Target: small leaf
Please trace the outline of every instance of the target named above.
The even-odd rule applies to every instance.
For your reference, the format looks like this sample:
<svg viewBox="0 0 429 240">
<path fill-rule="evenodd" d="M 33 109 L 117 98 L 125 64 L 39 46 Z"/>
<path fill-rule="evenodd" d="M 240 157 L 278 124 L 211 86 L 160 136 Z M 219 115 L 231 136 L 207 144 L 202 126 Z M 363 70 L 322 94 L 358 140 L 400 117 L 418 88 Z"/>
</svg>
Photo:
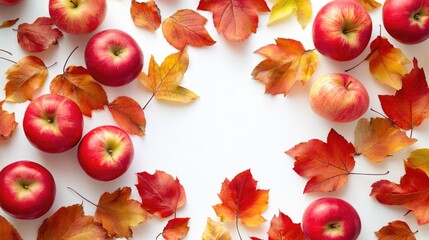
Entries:
<svg viewBox="0 0 429 240">
<path fill-rule="evenodd" d="M 14 113 L 10 113 L 7 111 L 3 110 L 2 106 L 4 102 L 5 101 L 0 101 L 0 140 L 5 140 L 10 138 L 14 132 L 18 124 L 15 120 L 15 115 Z"/>
<path fill-rule="evenodd" d="M 14 226 L 9 222 L 2 216 L 0 216 L 0 239 L 9 240 L 22 240 L 22 238 Z"/>
<path fill-rule="evenodd" d="M 54 25 L 52 19 L 48 17 L 38 17 L 35 22 L 31 24 L 25 23 L 19 25 L 17 37 L 19 45 L 26 51 L 31 52 L 39 52 L 43 51 L 47 49 L 52 45 L 58 45 L 58 39 L 62 38 L 63 34 L 58 28 L 53 28 Z"/>
<path fill-rule="evenodd" d="M 125 96 L 121 96 L 116 98 L 113 102 L 109 103 L 108 108 L 116 122 L 127 132 L 131 134 L 135 134 L 139 136 L 143 136 L 145 132 L 146 120 L 142 107 L 133 99 L 129 97 Z"/>
<path fill-rule="evenodd" d="M 20 19 L 18 18 L 14 19 L 8 20 L 2 22 L 0 25 L 0 29 L 4 28 L 8 28 L 11 27 L 16 24 L 16 22 Z"/>
<path fill-rule="evenodd" d="M 208 217 L 205 230 L 202 237 L 202 240 L 230 240 L 232 239 L 230 234 L 227 228 L 219 222 L 215 221 Z"/>
<path fill-rule="evenodd" d="M 179 240 L 184 238 L 188 234 L 189 228 L 188 226 L 189 218 L 176 218 L 169 220 L 167 224 L 162 233 L 162 236 L 167 240 Z"/>
<path fill-rule="evenodd" d="M 48 75 L 48 70 L 43 61 L 39 58 L 35 56 L 27 56 L 20 59 L 17 63 L 13 65 L 8 69 L 6 73 L 6 77 L 9 81 L 7 83 L 5 87 L 6 97 L 6 101 L 10 102 L 21 103 L 33 99 L 34 92 L 40 89 L 43 85 Z"/>
<path fill-rule="evenodd" d="M 429 149 L 425 149 L 418 149 L 411 152 L 409 156 L 406 160 L 409 165 L 414 168 L 418 168 L 424 171 L 429 175 Z"/>
<path fill-rule="evenodd" d="M 145 28 L 146 29 L 153 32 L 154 31 L 160 27 L 161 23 L 161 16 L 160 11 L 156 3 L 152 0 L 145 2 L 137 2 L 136 0 L 132 0 L 130 11 L 131 16 L 133 21 L 136 26 Z"/>
<path fill-rule="evenodd" d="M 303 240 L 305 239 L 304 234 L 301 227 L 301 224 L 297 223 L 293 223 L 289 216 L 288 216 L 281 212 L 279 212 L 279 215 L 273 217 L 270 223 L 270 227 L 268 232 L 268 236 L 269 236 L 268 240 Z"/>
<path fill-rule="evenodd" d="M 383 5 L 375 0 L 354 0 L 357 2 L 365 8 L 365 10 L 370 11 L 371 11 L 382 6 Z"/>
<path fill-rule="evenodd" d="M 310 0 L 277 0 L 275 4 L 272 8 L 268 22 L 270 24 L 277 22 L 289 16 L 295 11 L 298 21 L 303 29 L 305 29 L 311 19 L 312 15 L 312 5 Z"/>
<path fill-rule="evenodd" d="M 382 227 L 379 231 L 375 232 L 376 237 L 377 235 L 378 240 L 416 240 L 416 238 L 407 223 L 403 221 L 396 220 L 396 221 L 389 222 L 387 226 Z"/>
</svg>

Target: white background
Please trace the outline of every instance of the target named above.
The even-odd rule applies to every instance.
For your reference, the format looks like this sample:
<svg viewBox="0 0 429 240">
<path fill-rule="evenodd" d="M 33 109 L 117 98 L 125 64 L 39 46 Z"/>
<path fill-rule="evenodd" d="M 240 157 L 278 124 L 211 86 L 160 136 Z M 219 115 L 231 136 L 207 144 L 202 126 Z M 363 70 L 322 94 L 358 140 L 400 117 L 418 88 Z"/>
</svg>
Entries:
<svg viewBox="0 0 429 240">
<path fill-rule="evenodd" d="M 57 196 L 53 207 L 47 214 L 36 220 L 17 220 L 0 213 L 15 225 L 24 239 L 36 239 L 37 230 L 43 220 L 61 207 L 80 203 L 84 200 L 66 188 L 71 187 L 96 203 L 102 193 L 129 185 L 133 190 L 133 198 L 139 199 L 135 186 L 137 182 L 136 173 L 146 171 L 152 174 L 157 169 L 178 177 L 185 189 L 187 196 L 186 206 L 177 212 L 177 217 L 190 217 L 190 230 L 186 239 L 201 239 L 208 217 L 219 220 L 211 206 L 221 202 L 217 195 L 225 178 L 231 179 L 240 172 L 250 169 L 260 189 L 269 189 L 269 205 L 263 216 L 269 221 L 255 228 L 250 228 L 240 225 L 243 239 L 253 236 L 266 239 L 270 220 L 279 210 L 291 217 L 294 222 L 301 222 L 301 216 L 306 206 L 315 199 L 326 196 L 339 197 L 350 202 L 360 214 L 362 221 L 361 239 L 375 239 L 374 232 L 393 220 L 407 221 L 413 231 L 418 230 L 417 239 L 428 239 L 429 226 L 418 226 L 412 213 L 402 216 L 408 211 L 402 207 L 382 205 L 369 195 L 372 183 L 381 179 L 388 179 L 397 183 L 404 172 L 402 161 L 413 149 L 429 147 L 429 121 L 414 130 L 413 136 L 418 139 L 417 143 L 378 164 L 371 163 L 363 157 L 356 157 L 355 172 L 379 173 L 390 171 L 388 176 L 350 176 L 344 187 L 334 193 L 302 194 L 306 180 L 292 171 L 294 160 L 283 152 L 295 145 L 315 138 L 325 141 L 331 127 L 352 143 L 354 138 L 353 133 L 356 123 L 336 124 L 320 118 L 311 111 L 308 102 L 309 89 L 315 78 L 330 72 L 341 72 L 365 58 L 369 51 L 369 45 L 363 54 L 353 61 L 339 63 L 319 55 L 318 70 L 306 85 L 296 83 L 288 96 L 264 94 L 265 85 L 250 78 L 253 69 L 263 58 L 253 52 L 263 46 L 273 43 L 276 38 L 291 38 L 301 41 L 308 50 L 314 48 L 311 36 L 312 20 L 304 31 L 293 16 L 275 25 L 267 26 L 269 13 L 260 13 L 258 31 L 243 42 L 230 42 L 216 32 L 210 12 L 197 11 L 208 19 L 206 27 L 216 44 L 210 47 L 199 48 L 188 47 L 190 63 L 182 84 L 200 96 L 194 103 L 187 105 L 172 104 L 153 100 L 145 110 L 147 121 L 146 136 L 131 136 L 137 153 L 128 172 L 118 179 L 107 183 L 91 179 L 80 169 L 76 157 L 76 147 L 63 154 L 49 154 L 38 151 L 26 140 L 22 127 L 23 113 L 28 103 L 16 104 L 6 103 L 3 108 L 15 113 L 19 125 L 13 137 L 0 143 L 0 168 L 20 159 L 27 159 L 41 163 L 51 171 L 57 181 Z M 159 64 L 170 54 L 177 52 L 164 38 L 160 29 L 153 33 L 134 26 L 129 13 L 131 0 L 108 0 L 108 10 L 106 19 L 97 31 L 110 28 L 124 29 L 138 41 L 145 55 L 145 73 L 152 54 Z M 37 55 L 48 65 L 58 62 L 50 71 L 47 82 L 37 96 L 48 92 L 50 80 L 61 72 L 65 59 L 75 46 L 80 46 L 70 60 L 69 64 L 84 66 L 83 55 L 85 44 L 93 34 L 77 36 L 65 34 L 57 46 Z M 19 23 L 31 23 L 39 16 L 48 16 L 48 0 L 25 1 L 14 7 L 0 7 L 0 21 L 20 17 Z M 370 107 L 382 112 L 378 95 L 395 93 L 392 89 L 375 81 L 369 74 L 368 63 L 364 62 L 361 66 L 349 73 L 365 83 L 371 98 Z M 118 88 L 106 88 L 110 101 L 121 95 L 131 96 L 143 106 L 152 95 L 137 80 L 128 85 Z M 420 67 L 429 68 L 427 53 L 429 42 L 411 46 L 403 45 L 393 40 L 382 27 L 382 33 L 397 47 L 401 48 L 409 59 L 417 56 Z M 155 218 L 134 228 L 134 239 L 155 239 L 168 221 Z M 13 52 L 12 59 L 16 61 L 28 54 L 18 47 L 16 32 L 9 28 L 0 30 L 0 48 Z M 156 0 L 164 20 L 179 9 L 197 9 L 198 0 Z M 115 124 L 106 108 L 105 111 L 95 111 L 92 118 L 85 117 L 84 134 L 100 124 Z M 381 8 L 370 13 L 373 21 L 373 39 L 380 33 Z M 313 18 L 322 5 L 329 1 L 314 1 L 313 2 Z M 0 61 L 0 72 L 4 73 L 12 65 L 8 62 Z M 84 202 L 85 214 L 93 214 L 96 208 Z M 226 224 L 234 239 L 238 239 L 233 223 Z M 369 111 L 363 117 L 379 117 L 376 113 Z M 5 85 L 6 79 L 2 75 L 0 84 Z M 0 99 L 4 99 L 4 91 L 0 91 Z M 270 9 L 275 2 L 268 0 Z"/>
</svg>

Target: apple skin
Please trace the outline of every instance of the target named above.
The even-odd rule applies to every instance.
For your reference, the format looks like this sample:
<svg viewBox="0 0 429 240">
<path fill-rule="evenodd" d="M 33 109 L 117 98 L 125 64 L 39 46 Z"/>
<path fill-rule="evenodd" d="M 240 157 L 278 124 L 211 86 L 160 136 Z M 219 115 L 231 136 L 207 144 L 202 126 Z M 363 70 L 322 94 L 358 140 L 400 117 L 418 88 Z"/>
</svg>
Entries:
<svg viewBox="0 0 429 240">
<path fill-rule="evenodd" d="M 382 14 L 383 24 L 386 30 L 393 38 L 402 43 L 407 44 L 416 44 L 424 41 L 429 38 L 429 0 L 388 0 L 383 3 Z"/>
<path fill-rule="evenodd" d="M 352 205 L 342 199 L 329 197 L 323 197 L 325 198 L 320 198 L 310 203 L 303 213 L 302 226 L 304 234 L 307 240 L 356 240 L 360 234 L 361 230 L 361 221 L 358 213 Z"/>
<path fill-rule="evenodd" d="M 330 73 L 317 78 L 310 88 L 310 93 L 309 97 L 310 105 L 313 111 L 320 116 L 331 121 L 342 123 L 354 121 L 363 115 L 368 109 L 370 100 L 368 93 L 364 85 L 358 80 L 351 75 L 340 73 Z"/>
<path fill-rule="evenodd" d="M 108 29 L 95 34 L 88 42 L 85 49 L 85 60 L 86 66 L 93 78 L 103 85 L 115 87 L 125 85 L 136 79 L 142 70 L 144 61 L 142 51 L 137 42 L 127 33 L 117 29 Z"/>
<path fill-rule="evenodd" d="M 90 33 L 97 29 L 105 19 L 107 8 L 106 0 L 49 0 L 49 13 L 51 18 L 56 26 L 61 30 L 67 33 L 74 34 L 85 34 Z"/>
<path fill-rule="evenodd" d="M 46 168 L 39 164 L 31 161 L 21 160 L 12 163 L 3 168 L 0 172 L 0 207 L 8 214 L 13 217 L 20 219 L 35 219 L 40 217 L 50 210 L 55 199 L 56 191 L 56 186 L 55 181 L 51 173 Z"/>
<path fill-rule="evenodd" d="M 9 6 L 15 5 L 21 2 L 21 0 L 0 0 L 0 5 L 4 5 Z"/>
<path fill-rule="evenodd" d="M 372 34 L 372 21 L 370 16 L 364 8 L 360 4 L 353 0 L 336 0 L 328 3 L 321 8 L 314 19 L 312 34 L 313 42 L 316 49 L 323 55 L 337 61 L 348 61 L 354 59 L 362 53 L 368 44 Z"/>
<path fill-rule="evenodd" d="M 23 120 L 23 127 L 25 135 L 31 144 L 42 151 L 50 153 L 59 153 L 67 151 L 77 145 L 82 136 L 84 122 L 82 113 L 78 105 L 72 100 L 63 96 L 55 94 L 46 94 L 33 99 L 26 109 Z"/>
<path fill-rule="evenodd" d="M 134 149 L 133 144 L 128 134 L 123 130 L 115 126 L 109 125 L 104 125 L 95 128 L 88 132 L 82 139 L 78 148 L 78 161 L 83 170 L 91 177 L 97 180 L 104 181 L 110 181 L 119 177 L 127 171 L 134 157 Z"/>
</svg>

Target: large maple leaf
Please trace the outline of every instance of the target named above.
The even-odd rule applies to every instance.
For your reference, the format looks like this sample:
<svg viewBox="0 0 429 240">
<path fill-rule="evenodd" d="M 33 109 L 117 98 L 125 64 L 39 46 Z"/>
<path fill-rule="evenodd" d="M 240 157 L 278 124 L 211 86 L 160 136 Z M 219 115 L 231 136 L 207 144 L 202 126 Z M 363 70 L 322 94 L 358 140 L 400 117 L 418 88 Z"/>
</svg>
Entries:
<svg viewBox="0 0 429 240">
<path fill-rule="evenodd" d="M 399 184 L 386 180 L 381 180 L 372 184 L 372 189 L 370 195 L 376 198 L 380 203 L 388 205 L 401 205 L 415 214 L 418 224 L 422 225 L 429 223 L 429 176 L 421 169 L 412 167 L 406 162 L 404 162 L 405 170 L 405 174 L 402 176 Z"/>
<path fill-rule="evenodd" d="M 286 96 L 296 81 L 300 81 L 303 85 L 306 83 L 317 69 L 318 58 L 314 51 L 315 50 L 305 50 L 305 49 L 301 42 L 292 39 L 276 38 L 276 44 L 270 44 L 255 51 L 257 53 L 265 57 L 267 59 L 257 65 L 252 72 L 252 77 L 257 80 L 262 81 L 265 85 L 265 92 L 273 95 L 282 93 Z"/>
<path fill-rule="evenodd" d="M 22 238 L 14 226 L 9 222 L 2 216 L 0 216 L 0 239 L 9 240 L 22 240 Z"/>
<path fill-rule="evenodd" d="M 301 227 L 301 224 L 297 223 L 293 223 L 289 216 L 286 215 L 280 211 L 278 216 L 274 216 L 271 221 L 270 223 L 270 227 L 268 233 L 268 240 L 303 240 L 305 239 L 304 234 Z"/>
<path fill-rule="evenodd" d="M 269 8 L 264 0 L 251 0 L 253 1 L 245 0 L 200 0 L 197 10 L 211 11 L 213 14 L 213 19 L 214 25 L 219 34 L 223 34 L 227 40 L 242 41 L 248 38 L 251 33 L 255 33 L 259 24 L 258 15 L 259 12 L 270 12 Z"/>
<path fill-rule="evenodd" d="M 315 192 L 328 192 L 337 190 L 344 185 L 355 164 L 354 156 L 355 152 L 354 146 L 350 143 L 346 141 L 344 137 L 339 134 L 332 128 L 328 135 L 326 143 L 318 139 L 313 139 L 307 142 L 301 143 L 286 151 L 286 153 L 295 159 L 294 171 L 299 174 L 299 175 L 310 179 L 305 186 L 304 193 Z"/>
<path fill-rule="evenodd" d="M 47 49 L 52 45 L 57 45 L 59 40 L 63 35 L 59 29 L 54 27 L 54 24 L 51 18 L 47 17 L 38 17 L 33 24 L 24 23 L 19 25 L 17 31 L 18 31 L 17 38 L 19 45 L 25 50 L 29 52 L 39 52 L 43 51 Z"/>
<path fill-rule="evenodd" d="M 389 222 L 387 226 L 383 226 L 379 231 L 375 232 L 376 237 L 377 235 L 378 240 L 416 240 L 416 238 L 407 223 L 403 221 L 396 220 L 396 221 Z"/>
<path fill-rule="evenodd" d="M 221 192 L 218 195 L 222 203 L 212 206 L 216 213 L 220 218 L 222 222 L 229 221 L 236 221 L 238 218 L 245 226 L 257 226 L 266 221 L 266 219 L 261 215 L 268 205 L 268 194 L 269 190 L 257 189 L 257 182 L 253 177 L 249 169 L 237 174 L 231 181 L 226 178 L 222 184 Z"/>
<path fill-rule="evenodd" d="M 4 111 L 2 106 L 4 102 L 5 101 L 0 101 L 0 140 L 5 140 L 10 138 L 14 132 L 18 124 L 15 119 L 15 114 L 13 113 L 9 113 L 9 112 L 5 110 Z"/>
<path fill-rule="evenodd" d="M 275 4 L 272 8 L 268 23 L 268 25 L 281 20 L 291 15 L 295 11 L 298 21 L 303 29 L 307 26 L 311 19 L 312 15 L 312 7 L 311 0 L 277 0 Z"/>
</svg>

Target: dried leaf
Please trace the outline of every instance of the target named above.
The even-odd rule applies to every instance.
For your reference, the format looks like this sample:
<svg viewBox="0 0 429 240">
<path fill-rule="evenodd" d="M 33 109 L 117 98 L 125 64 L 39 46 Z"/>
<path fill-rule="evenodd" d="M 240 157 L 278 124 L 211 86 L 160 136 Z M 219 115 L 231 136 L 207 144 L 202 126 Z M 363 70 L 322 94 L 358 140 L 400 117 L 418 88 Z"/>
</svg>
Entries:
<svg viewBox="0 0 429 240">
<path fill-rule="evenodd" d="M 222 203 L 212 206 L 222 223 L 223 222 L 236 221 L 238 218 L 245 226 L 254 227 L 260 225 L 267 220 L 261 215 L 264 212 L 268 205 L 268 190 L 257 189 L 257 181 L 255 181 L 249 169 L 236 175 L 231 181 L 226 178 L 222 184 L 221 192 L 218 195 Z"/>
<path fill-rule="evenodd" d="M 276 44 L 271 44 L 263 47 L 255 51 L 257 53 L 262 55 L 267 59 L 259 63 L 252 72 L 252 77 L 257 80 L 262 81 L 265 85 L 265 92 L 274 95 L 282 93 L 286 96 L 296 81 L 300 81 L 304 85 L 310 78 L 316 70 L 318 61 L 318 57 L 313 50 L 305 50 L 301 42 L 292 39 L 276 38 Z"/>
<path fill-rule="evenodd" d="M 415 143 L 418 140 L 408 137 L 405 133 L 395 126 L 386 118 L 372 118 L 369 120 L 363 118 L 359 120 L 355 129 L 355 137 L 354 146 L 357 154 L 363 154 L 365 157 L 374 162 L 381 162 L 388 156 L 402 149 Z"/>
<path fill-rule="evenodd" d="M 160 27 L 161 23 L 161 16 L 160 11 L 155 1 L 151 0 L 150 0 L 146 2 L 137 2 L 136 0 L 132 0 L 131 4 L 130 13 L 133 21 L 136 26 L 145 28 L 146 29 L 153 32 L 154 31 Z"/>
<path fill-rule="evenodd" d="M 230 240 L 232 239 L 230 234 L 227 228 L 219 222 L 215 221 L 208 217 L 205 230 L 202 237 L 202 240 Z"/>
<path fill-rule="evenodd" d="M 270 223 L 270 227 L 268 232 L 268 236 L 269 236 L 268 240 L 303 240 L 305 239 L 304 234 L 301 227 L 301 224 L 297 223 L 293 223 L 290 217 L 279 211 L 279 215 L 273 217 Z"/>
<path fill-rule="evenodd" d="M 168 42 L 178 50 L 182 50 L 188 45 L 199 47 L 208 46 L 215 44 L 215 42 L 210 36 L 204 26 L 207 20 L 207 19 L 196 12 L 192 10 L 186 9 L 176 11 L 172 16 L 171 16 L 163 21 L 162 26 L 162 31 L 164 35 Z"/>
<path fill-rule="evenodd" d="M 0 101 L 0 140 L 5 140 L 10 138 L 14 132 L 18 124 L 15 120 L 15 115 L 14 113 L 10 113 L 7 111 L 3 110 L 2 106 L 4 102 L 5 101 Z"/>
<path fill-rule="evenodd" d="M 48 75 L 48 70 L 43 61 L 39 58 L 35 56 L 27 56 L 20 59 L 17 63 L 13 65 L 8 69 L 6 73 L 6 77 L 8 80 L 5 87 L 6 101 L 10 102 L 21 103 L 33 99 L 34 92 L 40 89 L 43 85 Z"/>
<path fill-rule="evenodd" d="M 303 29 L 305 29 L 311 19 L 312 15 L 312 7 L 311 0 L 277 0 L 275 4 L 272 8 L 268 22 L 270 24 L 277 22 L 289 16 L 295 12 L 297 17 L 298 21 Z"/>
<path fill-rule="evenodd" d="M 147 75 L 143 71 L 138 77 L 139 81 L 149 90 L 153 93 L 156 99 L 160 100 L 164 100 L 182 103 L 189 103 L 198 97 L 195 93 L 183 87 L 179 86 L 187 69 L 189 62 L 189 57 L 186 48 L 178 53 L 168 55 L 160 67 L 156 62 L 153 56 L 151 56 Z"/>
<path fill-rule="evenodd" d="M 295 159 L 294 171 L 299 174 L 299 175 L 310 179 L 305 186 L 304 193 L 315 192 L 329 192 L 337 190 L 344 185 L 351 171 L 354 167 L 355 163 L 354 157 L 355 149 L 353 145 L 345 140 L 344 137 L 339 134 L 332 128 L 328 135 L 326 143 L 317 139 L 313 139 L 305 143 L 301 143 L 286 151 L 286 153 Z"/>
<path fill-rule="evenodd" d="M 411 152 L 409 156 L 406 160 L 409 165 L 414 168 L 418 168 L 424 171 L 429 175 L 429 149 L 425 149 L 418 149 Z"/>
<path fill-rule="evenodd" d="M 186 196 L 184 188 L 180 183 L 180 182 L 177 178 L 175 179 L 170 175 L 162 171 L 157 170 L 153 175 L 146 172 L 137 173 L 138 183 L 136 186 L 142 199 L 142 207 L 148 212 L 160 218 L 165 218 L 174 214 L 177 210 L 185 205 L 186 201 Z"/>
<path fill-rule="evenodd" d="M 0 239 L 7 240 L 22 240 L 22 238 L 14 226 L 2 216 L 0 216 Z"/>
<path fill-rule="evenodd" d="M 31 24 L 25 23 L 19 25 L 18 30 L 17 39 L 19 44 L 25 51 L 32 52 L 41 52 L 47 49 L 52 45 L 57 45 L 59 40 L 63 35 L 61 31 L 57 28 L 54 28 L 54 24 L 51 18 L 47 17 L 38 17 L 35 22 Z"/>
<path fill-rule="evenodd" d="M 365 10 L 370 11 L 371 11 L 382 6 L 383 5 L 375 0 L 354 0 L 357 2 L 365 8 Z"/>
<path fill-rule="evenodd" d="M 3 21 L 0 25 L 0 29 L 4 28 L 8 28 L 11 27 L 16 24 L 16 22 L 20 19 L 18 18 L 14 19 L 12 19 Z"/>
<path fill-rule="evenodd" d="M 131 134 L 134 134 L 139 136 L 143 136 L 145 132 L 146 120 L 142 107 L 133 99 L 129 97 L 125 96 L 121 96 L 116 98 L 113 102 L 109 103 L 108 108 L 116 122 L 120 125 L 122 129 Z"/>
<path fill-rule="evenodd" d="M 185 237 L 186 237 L 187 234 L 189 230 L 188 224 L 189 220 L 189 218 L 176 218 L 169 220 L 167 224 L 162 233 L 162 236 L 167 240 L 179 240 Z"/>
<path fill-rule="evenodd" d="M 416 238 L 407 223 L 402 221 L 397 220 L 395 221 L 389 222 L 387 226 L 382 227 L 379 231 L 375 232 L 376 237 L 377 235 L 378 240 L 416 240 Z"/>
<path fill-rule="evenodd" d="M 258 12 L 270 12 L 269 8 L 264 0 L 255 0 L 251 1 L 243 0 L 200 0 L 197 10 L 210 11 L 213 13 L 213 21 L 218 33 L 224 35 L 226 39 L 236 41 L 244 41 L 249 37 L 251 33 L 255 33 L 259 23 L 258 16 Z"/>
<path fill-rule="evenodd" d="M 103 88 L 99 83 L 95 81 L 86 69 L 80 66 L 69 66 L 63 74 L 58 75 L 51 81 L 50 88 L 50 92 L 68 97 L 77 103 L 81 110 L 84 115 L 91 117 L 93 110 L 104 109 L 104 106 L 108 104 L 107 94 Z"/>
</svg>

